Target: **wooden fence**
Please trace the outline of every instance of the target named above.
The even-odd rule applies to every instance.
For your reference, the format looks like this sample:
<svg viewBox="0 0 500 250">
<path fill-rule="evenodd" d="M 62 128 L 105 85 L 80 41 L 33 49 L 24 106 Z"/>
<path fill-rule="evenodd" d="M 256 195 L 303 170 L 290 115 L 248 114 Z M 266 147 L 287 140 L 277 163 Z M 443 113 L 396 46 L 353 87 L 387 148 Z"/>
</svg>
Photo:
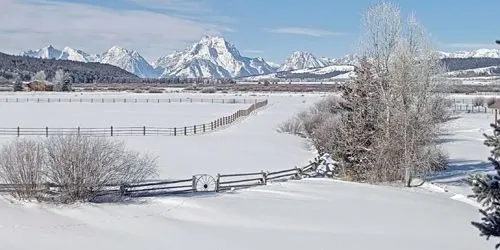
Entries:
<svg viewBox="0 0 500 250">
<path fill-rule="evenodd" d="M 226 104 L 247 104 L 256 103 L 260 101 L 257 99 L 242 99 L 236 98 L 232 99 L 212 98 L 181 98 L 183 97 L 175 98 L 120 98 L 100 97 L 86 98 L 82 97 L 78 98 L 50 97 L 6 97 L 4 98 L 0 98 L 0 103 L 70 103 L 203 103 Z"/>
<path fill-rule="evenodd" d="M 279 171 L 265 171 L 249 173 L 229 174 L 218 174 L 215 178 L 209 175 L 204 174 L 200 175 L 195 175 L 190 178 L 175 180 L 169 180 L 147 181 L 138 183 L 126 184 L 114 184 L 108 185 L 93 194 L 95 197 L 109 195 L 116 195 L 132 197 L 141 197 L 163 195 L 185 194 L 203 192 L 223 192 L 235 189 L 239 189 L 266 185 L 271 182 L 284 181 L 295 179 L 300 179 L 306 177 L 310 177 L 312 172 L 315 172 L 322 163 L 319 157 L 306 166 L 301 168 L 296 167 Z M 52 184 L 39 184 L 36 189 L 40 192 L 49 192 L 53 194 L 58 194 L 57 189 L 62 187 Z M 13 192 L 17 190 L 22 190 L 23 186 L 18 184 L 0 184 L 0 192 Z"/>
<path fill-rule="evenodd" d="M 13 128 L 0 128 L 0 135 L 27 136 L 34 135 L 38 136 L 63 135 L 101 136 L 184 136 L 201 134 L 216 130 L 222 127 L 230 124 L 242 117 L 246 117 L 256 110 L 267 105 L 269 100 L 264 100 L 262 101 L 257 101 L 247 108 L 248 109 L 239 110 L 231 115 L 222 117 L 208 123 L 192 125 L 190 126 L 166 128 L 141 126 L 142 127 L 117 127 L 111 126 L 107 128 L 86 128 L 82 127 L 70 128 L 51 128 L 47 127 L 43 128 L 23 128 L 19 127 Z M 227 99 L 225 103 L 229 103 Z"/>
</svg>

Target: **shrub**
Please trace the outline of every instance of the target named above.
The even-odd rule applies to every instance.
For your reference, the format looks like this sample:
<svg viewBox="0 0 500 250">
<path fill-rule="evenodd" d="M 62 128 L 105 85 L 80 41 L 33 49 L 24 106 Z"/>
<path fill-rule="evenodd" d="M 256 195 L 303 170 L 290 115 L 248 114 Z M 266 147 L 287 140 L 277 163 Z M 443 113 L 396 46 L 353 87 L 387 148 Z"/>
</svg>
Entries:
<svg viewBox="0 0 500 250">
<path fill-rule="evenodd" d="M 44 172 L 49 182 L 61 187 L 61 201 L 65 202 L 84 201 L 88 201 L 94 198 L 96 193 L 103 190 L 108 185 L 117 185 L 121 184 L 141 181 L 153 176 L 157 173 L 156 159 L 149 156 L 126 150 L 124 144 L 119 142 L 97 137 L 83 137 L 70 135 L 68 136 L 52 137 L 46 141 L 45 146 L 48 153 Z"/>
<path fill-rule="evenodd" d="M 123 143 L 101 137 L 85 137 L 73 135 L 52 137 L 43 142 L 34 140 L 22 139 L 16 140 L 2 147 L 0 151 L 0 181 L 10 184 L 16 184 L 11 194 L 16 197 L 25 199 L 42 197 L 42 184 L 46 183 L 58 189 L 51 200 L 66 203 L 78 201 L 90 201 L 108 186 L 115 186 L 127 183 L 138 182 L 157 175 L 156 159 L 147 155 L 143 155 L 126 149 Z"/>
<path fill-rule="evenodd" d="M 204 87 L 206 88 L 202 88 L 200 92 L 203 93 L 216 93 L 216 88 L 214 87 Z"/>
<path fill-rule="evenodd" d="M 481 96 L 477 96 L 479 97 L 475 97 L 473 100 L 473 106 L 476 107 L 484 106 L 485 104 L 485 98 Z"/>
<path fill-rule="evenodd" d="M 38 185 L 41 180 L 41 171 L 45 156 L 43 145 L 40 143 L 32 140 L 18 139 L 7 144 L 2 147 L 0 153 L 0 180 L 5 183 L 10 184 L 16 184 L 16 187 L 12 189 L 11 194 L 15 197 L 23 199 L 35 198 L 38 195 L 37 192 Z"/>
<path fill-rule="evenodd" d="M 148 93 L 163 93 L 163 90 L 161 89 L 156 88 L 148 90 Z"/>
<path fill-rule="evenodd" d="M 277 130 L 281 133 L 288 133 L 293 135 L 297 135 L 302 137 L 306 137 L 306 133 L 303 126 L 302 122 L 299 117 L 294 117 L 280 124 Z"/>
</svg>

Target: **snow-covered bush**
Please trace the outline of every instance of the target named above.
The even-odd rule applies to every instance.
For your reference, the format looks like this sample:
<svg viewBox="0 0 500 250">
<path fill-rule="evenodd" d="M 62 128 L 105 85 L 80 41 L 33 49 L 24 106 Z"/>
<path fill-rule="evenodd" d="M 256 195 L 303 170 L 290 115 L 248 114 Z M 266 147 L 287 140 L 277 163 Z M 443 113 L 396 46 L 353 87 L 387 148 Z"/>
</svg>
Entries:
<svg viewBox="0 0 500 250">
<path fill-rule="evenodd" d="M 205 87 L 203 88 L 202 88 L 200 92 L 203 93 L 216 93 L 216 88 L 214 87 Z"/>
<path fill-rule="evenodd" d="M 0 183 L 13 184 L 17 184 L 17 186 L 13 188 L 11 194 L 16 197 L 22 199 L 26 199 L 35 198 L 37 195 L 37 189 L 42 179 L 42 168 L 45 158 L 45 152 L 41 143 L 33 140 L 17 139 L 3 146 L 0 151 Z"/>
<path fill-rule="evenodd" d="M 489 160 L 497 172 L 493 174 L 476 174 L 469 177 L 468 182 L 472 187 L 473 195 L 470 196 L 476 199 L 484 208 L 479 211 L 483 215 L 482 222 L 472 222 L 472 225 L 478 228 L 482 236 L 484 236 L 488 239 L 491 237 L 500 237 L 500 163 L 498 160 L 500 156 L 500 127 L 494 124 L 492 124 L 494 131 L 493 135 L 485 135 L 486 138 L 485 145 L 492 147 L 491 154 Z M 496 248 L 500 248 L 500 242 L 496 247 Z"/>
<path fill-rule="evenodd" d="M 137 182 L 156 176 L 157 172 L 156 159 L 150 156 L 127 150 L 123 143 L 101 137 L 88 137 L 70 135 L 66 136 L 51 137 L 43 141 L 31 139 L 19 139 L 5 145 L 0 151 L 0 183 L 15 184 L 15 188 L 12 194 L 16 197 L 26 199 L 46 197 L 53 201 L 66 203 L 78 201 L 90 201 L 101 191 L 110 185 L 118 185 Z M 47 183 L 58 189 L 51 195 L 42 192 Z"/>
<path fill-rule="evenodd" d="M 298 117 L 294 117 L 280 124 L 277 130 L 281 133 L 288 133 L 293 135 L 297 135 L 302 137 L 306 137 L 302 122 Z"/>
<path fill-rule="evenodd" d="M 301 112 L 296 116 L 284 122 L 278 127 L 278 131 L 280 132 L 293 134 L 309 138 L 313 143 L 320 154 L 327 153 L 334 143 L 335 140 L 336 128 L 338 120 L 341 100 L 338 96 L 331 96 L 317 102 L 311 107 L 305 111 Z"/>
<path fill-rule="evenodd" d="M 123 143 L 108 139 L 99 137 L 89 137 L 73 136 L 67 136 L 51 137 L 46 141 L 45 146 L 47 153 L 47 160 L 44 167 L 44 171 L 47 181 L 61 187 L 61 201 L 66 202 L 83 201 L 87 201 L 92 199 L 96 193 L 104 189 L 106 185 L 117 185 L 141 181 L 156 175 L 157 171 L 156 159 L 149 156 L 140 154 L 126 149 Z"/>
<path fill-rule="evenodd" d="M 474 97 L 473 102 L 473 106 L 476 107 L 480 107 L 485 105 L 485 97 L 481 96 L 476 96 L 478 97 Z"/>
</svg>

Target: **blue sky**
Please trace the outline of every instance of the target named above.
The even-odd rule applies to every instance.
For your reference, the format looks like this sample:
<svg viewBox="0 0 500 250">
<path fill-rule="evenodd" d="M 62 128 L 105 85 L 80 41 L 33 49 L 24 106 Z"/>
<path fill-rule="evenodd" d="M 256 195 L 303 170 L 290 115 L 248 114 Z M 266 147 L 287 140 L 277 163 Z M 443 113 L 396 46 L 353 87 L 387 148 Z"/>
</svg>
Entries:
<svg viewBox="0 0 500 250">
<path fill-rule="evenodd" d="M 7 46 L 1 50 L 8 52 L 18 52 L 26 48 L 36 48 L 52 44 L 59 47 L 70 46 L 93 53 L 99 53 L 116 44 L 138 51 L 150 60 L 177 50 L 181 50 L 204 35 L 221 35 L 236 46 L 244 56 L 263 57 L 267 60 L 281 62 L 295 50 L 303 50 L 311 52 L 317 56 L 339 57 L 354 50 L 356 41 L 359 37 L 361 16 L 368 6 L 377 1 L 359 0 L 344 1 L 324 0 L 125 0 L 1 0 L 3 7 L 0 12 L 0 38 Z M 393 2 L 399 5 L 404 15 L 413 12 L 432 35 L 433 40 L 440 49 L 445 51 L 466 50 L 487 47 L 495 48 L 493 41 L 500 38 L 500 28 L 498 16 L 500 9 L 500 0 L 441 0 L 437 1 L 401 0 Z M 14 12 L 13 18 L 22 19 L 18 25 L 8 22 L 2 22 L 2 17 L 6 19 Z"/>
</svg>

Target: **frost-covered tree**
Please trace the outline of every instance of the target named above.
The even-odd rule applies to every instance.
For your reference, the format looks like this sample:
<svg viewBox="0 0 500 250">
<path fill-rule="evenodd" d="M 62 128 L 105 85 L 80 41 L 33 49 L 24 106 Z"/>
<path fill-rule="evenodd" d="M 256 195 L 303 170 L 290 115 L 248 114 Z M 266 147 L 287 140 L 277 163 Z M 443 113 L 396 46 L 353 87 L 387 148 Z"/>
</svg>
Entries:
<svg viewBox="0 0 500 250">
<path fill-rule="evenodd" d="M 472 187 L 473 195 L 470 196 L 476 199 L 484 208 L 479 211 L 483 215 L 482 222 L 472 222 L 472 224 L 480 230 L 481 236 L 485 236 L 488 240 L 491 237 L 500 237 L 500 164 L 499 160 L 500 154 L 500 128 L 498 125 L 492 124 L 494 130 L 492 135 L 486 135 L 485 145 L 492 148 L 489 160 L 497 172 L 493 174 L 476 174 L 469 177 L 468 182 Z M 500 248 L 500 242 L 496 247 L 496 248 Z"/>
<path fill-rule="evenodd" d="M 44 71 L 42 70 L 43 71 L 38 71 L 32 78 L 33 81 L 42 81 L 42 82 L 46 80 L 47 78 L 47 77 Z"/>
<path fill-rule="evenodd" d="M 64 82 L 65 74 L 63 70 L 62 69 L 58 69 L 60 70 L 57 70 L 53 79 L 54 88 L 53 90 L 58 92 L 62 91 L 63 86 Z"/>
<path fill-rule="evenodd" d="M 368 66 L 367 62 L 362 62 L 354 79 L 353 88 L 359 92 L 343 95 L 351 105 L 355 105 L 355 109 L 347 108 L 348 117 L 339 131 L 346 136 L 338 142 L 337 149 L 342 155 L 345 170 L 357 165 L 362 171 L 354 171 L 354 179 L 373 182 L 402 181 L 408 186 L 414 174 L 420 175 L 439 167 L 442 162 L 442 156 L 435 146 L 435 141 L 438 124 L 441 120 L 437 114 L 441 114 L 441 107 L 436 106 L 442 98 L 436 94 L 437 81 L 436 77 L 441 71 L 441 66 L 423 27 L 412 14 L 406 19 L 402 18 L 398 7 L 392 3 L 382 2 L 369 8 L 364 16 L 363 27 L 362 54 L 372 66 Z"/>
</svg>

